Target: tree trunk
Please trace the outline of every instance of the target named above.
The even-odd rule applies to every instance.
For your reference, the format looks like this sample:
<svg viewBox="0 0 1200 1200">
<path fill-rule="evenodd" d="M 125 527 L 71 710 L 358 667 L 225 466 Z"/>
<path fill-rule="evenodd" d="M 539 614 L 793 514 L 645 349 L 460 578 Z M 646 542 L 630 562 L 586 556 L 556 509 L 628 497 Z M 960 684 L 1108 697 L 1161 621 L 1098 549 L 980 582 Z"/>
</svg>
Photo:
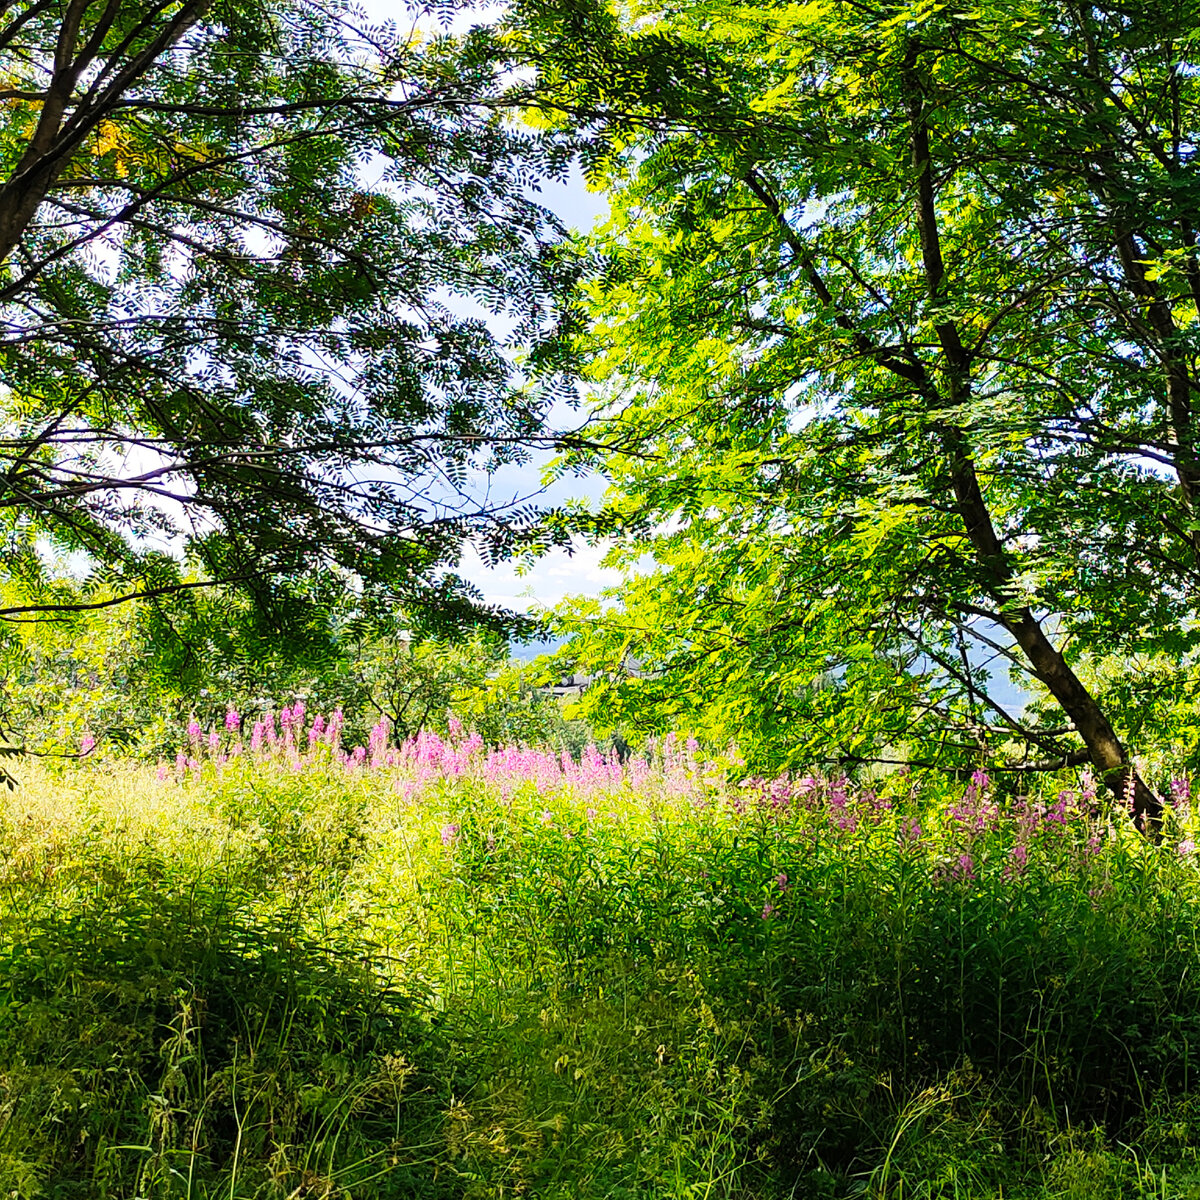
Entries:
<svg viewBox="0 0 1200 1200">
<path fill-rule="evenodd" d="M 1047 635 L 1030 608 L 1004 609 L 1004 593 L 1012 594 L 1014 582 L 1010 563 L 997 536 L 971 459 L 966 452 L 961 431 L 951 428 L 946 437 L 957 504 L 976 554 L 989 579 L 989 589 L 998 602 L 997 620 L 1008 630 L 1027 658 L 1036 677 L 1045 685 L 1082 737 L 1090 759 L 1114 797 L 1130 804 L 1135 825 L 1143 832 L 1152 833 L 1157 829 L 1163 808 L 1159 799 L 1138 775 L 1125 748 L 1097 702 Z"/>
<path fill-rule="evenodd" d="M 1134 822 L 1141 831 L 1154 834 L 1163 808 L 1158 798 L 1138 775 L 1127 752 L 1104 713 L 1028 607 L 1009 608 L 1016 582 L 1010 560 L 997 534 L 979 481 L 966 430 L 949 420 L 940 427 L 956 504 L 981 570 L 983 584 L 997 606 L 996 619 L 1008 630 L 1027 658 L 1036 677 L 1048 688 L 1083 740 L 1091 760 L 1111 793 L 1120 801 L 1130 801 Z M 916 40 L 910 47 L 904 64 L 904 84 L 912 127 L 912 165 L 915 177 L 915 221 L 921 248 L 925 282 L 932 305 L 941 303 L 946 270 L 938 222 L 926 103 L 917 64 L 924 47 Z M 972 362 L 953 320 L 934 321 L 946 368 L 947 408 L 957 412 L 970 400 L 972 389 Z"/>
</svg>

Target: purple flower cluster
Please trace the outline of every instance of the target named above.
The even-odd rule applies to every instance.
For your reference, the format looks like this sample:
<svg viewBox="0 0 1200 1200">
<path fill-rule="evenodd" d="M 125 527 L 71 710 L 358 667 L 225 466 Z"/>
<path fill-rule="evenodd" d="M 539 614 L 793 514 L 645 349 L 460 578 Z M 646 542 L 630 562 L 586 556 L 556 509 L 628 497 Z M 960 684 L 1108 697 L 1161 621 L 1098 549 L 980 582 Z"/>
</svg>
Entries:
<svg viewBox="0 0 1200 1200">
<path fill-rule="evenodd" d="M 1077 787 L 1001 803 L 986 771 L 975 771 L 961 794 L 942 805 L 928 803 L 907 773 L 899 772 L 876 788 L 861 787 L 842 774 L 810 773 L 728 782 L 724 768 L 701 758 L 697 742 L 668 737 L 626 760 L 591 745 L 579 756 L 526 745 L 487 747 L 480 736 L 452 720 L 445 736 L 425 731 L 396 743 L 388 720 L 377 721 L 362 745 L 343 747 L 343 712 L 309 715 L 302 699 L 250 722 L 229 705 L 222 723 L 205 731 L 195 719 L 188 722 L 186 747 L 157 769 L 159 780 L 183 779 L 208 765 L 219 771 L 237 759 L 262 769 L 339 771 L 351 775 L 382 774 L 398 794 L 413 801 L 448 782 L 469 779 L 509 806 L 520 796 L 540 828 L 572 838 L 597 826 L 604 797 L 632 800 L 653 823 L 679 805 L 715 821 L 752 821 L 783 838 L 784 826 L 793 827 L 813 846 L 837 847 L 877 840 L 909 859 L 925 860 L 937 880 L 970 885 L 995 872 L 1006 881 L 1016 881 L 1040 861 L 1070 863 L 1085 871 L 1118 831 L 1101 813 L 1094 776 L 1083 771 Z M 1191 826 L 1190 782 L 1181 776 L 1170 783 L 1167 830 L 1180 858 L 1196 856 L 1196 830 Z M 786 872 L 777 874 L 761 909 L 765 918 L 778 912 L 789 891 Z M 458 844 L 460 826 L 450 813 L 441 826 L 441 840 L 450 851 Z M 565 818 L 555 801 L 572 797 L 582 802 L 576 818 Z"/>
<path fill-rule="evenodd" d="M 570 754 L 522 745 L 488 748 L 476 732 L 467 733 L 459 721 L 451 721 L 446 738 L 426 730 L 395 745 L 387 718 L 381 718 L 369 732 L 366 744 L 347 749 L 342 746 L 343 712 L 309 717 L 301 699 L 277 713 L 267 713 L 252 723 L 248 741 L 243 741 L 244 720 L 231 705 L 226 712 L 223 731 L 214 726 L 206 733 L 194 717 L 187 724 L 188 749 L 177 753 L 173 772 L 178 780 L 200 771 L 205 762 L 221 768 L 235 760 L 248 759 L 261 765 L 300 771 L 335 766 L 352 773 L 386 771 L 394 775 L 396 790 L 412 798 L 437 781 L 469 776 L 491 785 L 506 799 L 523 787 L 545 796 L 566 790 L 582 796 L 603 795 L 627 788 L 639 793 L 651 791 L 690 799 L 695 807 L 705 806 L 707 793 L 723 784 L 723 772 L 698 757 L 699 746 L 693 739 L 682 745 L 672 736 L 623 762 L 615 752 L 604 754 L 594 744 L 586 747 L 577 762 Z M 789 786 L 783 780 L 775 785 L 778 801 L 785 806 Z M 167 764 L 159 764 L 158 779 L 167 780 L 172 774 Z"/>
</svg>

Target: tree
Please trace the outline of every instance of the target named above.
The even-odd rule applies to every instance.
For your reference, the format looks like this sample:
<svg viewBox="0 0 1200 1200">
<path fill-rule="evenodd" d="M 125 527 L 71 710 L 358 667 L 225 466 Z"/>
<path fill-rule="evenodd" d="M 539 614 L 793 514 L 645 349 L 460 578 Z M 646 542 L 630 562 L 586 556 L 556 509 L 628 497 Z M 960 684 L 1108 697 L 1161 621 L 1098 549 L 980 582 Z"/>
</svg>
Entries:
<svg viewBox="0 0 1200 1200">
<path fill-rule="evenodd" d="M 386 719 L 397 742 L 426 730 L 445 735 L 453 722 L 475 733 L 489 746 L 548 745 L 577 754 L 590 740 L 590 729 L 582 722 L 565 720 L 559 700 L 538 684 L 538 668 L 512 659 L 503 640 L 484 632 L 460 642 L 433 640 L 417 641 L 393 634 L 365 639 L 353 653 L 354 673 L 360 678 L 367 701 L 363 712 Z"/>
<path fill-rule="evenodd" d="M 482 29 L 454 40 L 419 12 L 411 29 L 370 25 L 353 6 L 309 0 L 18 0 L 0 5 L 0 525 L 5 593 L 0 619 L 34 620 L 135 597 L 162 598 L 221 583 L 249 593 L 276 625 L 311 612 L 316 576 L 447 619 L 469 616 L 479 600 L 451 571 L 465 537 L 514 538 L 530 512 L 485 501 L 471 489 L 472 471 L 520 454 L 542 434 L 542 397 L 520 386 L 512 350 L 543 366 L 553 360 L 564 315 L 555 298 L 565 277 L 552 252 L 561 229 L 530 191 L 537 178 L 561 172 L 568 153 L 506 124 L 500 66 Z M 55 582 L 56 555 L 87 576 L 85 589 Z M 487 325 L 490 313 L 512 329 L 506 345 Z"/>
<path fill-rule="evenodd" d="M 711 734 L 777 729 L 793 748 L 853 764 L 895 755 L 952 766 L 984 758 L 1024 769 L 1089 761 L 1143 821 L 1159 811 L 1100 683 L 1112 679 L 1111 656 L 1167 658 L 1178 680 L 1195 674 L 1200 482 L 1197 423 L 1200 280 L 1200 10 L 1193 0 L 1075 4 L 1072 0 L 853 2 L 747 5 L 689 0 L 666 9 L 632 5 L 621 18 L 582 3 L 558 20 L 550 7 L 525 6 L 514 39 L 541 54 L 545 118 L 591 133 L 593 171 L 614 187 L 614 220 L 593 245 L 596 378 L 607 381 L 608 450 L 592 455 L 615 479 L 614 517 L 652 547 L 658 567 L 622 592 L 623 605 L 590 613 L 592 633 L 577 649 L 595 670 L 634 649 L 649 676 L 616 682 L 609 702 L 707 721 Z M 1000 702 L 988 665 L 1012 668 L 1047 702 L 1020 713 Z"/>
<path fill-rule="evenodd" d="M 163 613 L 151 602 L 81 610 L 72 616 L 70 639 L 55 622 L 30 622 L 18 626 L 0 658 L 0 726 L 20 743 L 25 753 L 52 760 L 113 751 L 154 760 L 173 759 L 184 742 L 184 728 L 195 719 L 204 731 L 224 730 L 229 709 L 239 713 L 246 735 L 254 718 L 302 698 L 310 714 L 343 712 L 343 744 L 348 748 L 368 742 L 371 728 L 384 717 L 396 742 L 425 730 L 446 734 L 453 719 L 491 745 L 552 744 L 576 752 L 590 740 L 586 726 L 564 720 L 558 699 L 537 685 L 535 667 L 511 659 L 504 638 L 488 630 L 455 641 L 413 638 L 399 612 L 389 621 L 363 620 L 354 596 L 323 597 L 310 626 L 280 637 L 244 593 L 213 588 L 188 592 L 188 604 Z M 7 773 L 0 751 L 0 786 Z"/>
</svg>

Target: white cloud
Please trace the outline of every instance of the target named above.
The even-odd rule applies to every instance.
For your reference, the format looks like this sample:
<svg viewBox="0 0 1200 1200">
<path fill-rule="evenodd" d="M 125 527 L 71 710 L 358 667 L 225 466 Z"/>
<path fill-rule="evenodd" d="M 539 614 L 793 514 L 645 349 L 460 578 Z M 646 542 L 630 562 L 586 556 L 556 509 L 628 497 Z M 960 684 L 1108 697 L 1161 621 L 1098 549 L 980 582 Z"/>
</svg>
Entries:
<svg viewBox="0 0 1200 1200">
<path fill-rule="evenodd" d="M 569 595 L 595 595 L 605 588 L 621 582 L 621 572 L 601 565 L 608 548 L 580 545 L 569 556 L 565 550 L 555 550 L 538 559 L 525 574 L 519 573 L 515 563 L 503 563 L 491 568 L 485 565 L 473 548 L 464 555 L 459 568 L 462 575 L 476 584 L 489 601 L 519 611 L 553 607 Z"/>
</svg>

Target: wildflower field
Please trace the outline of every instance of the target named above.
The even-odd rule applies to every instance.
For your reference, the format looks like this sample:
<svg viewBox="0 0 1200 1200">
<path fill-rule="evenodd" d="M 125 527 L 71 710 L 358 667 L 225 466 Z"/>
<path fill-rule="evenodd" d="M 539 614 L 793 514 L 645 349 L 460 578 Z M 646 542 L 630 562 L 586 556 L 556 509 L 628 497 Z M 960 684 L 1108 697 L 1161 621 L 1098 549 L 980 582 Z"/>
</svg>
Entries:
<svg viewBox="0 0 1200 1200">
<path fill-rule="evenodd" d="M 868 786 L 820 775 L 742 782 L 672 739 L 624 762 L 591 748 L 579 759 L 526 748 L 490 750 L 460 730 L 392 745 L 382 724 L 360 750 L 342 748 L 340 718 L 310 718 L 300 706 L 252 726 L 231 713 L 225 729 L 193 730 L 177 761 L 157 768 L 97 761 L 55 774 L 30 768 L 5 802 L 0 850 L 0 1195 L 7 1197 L 447 1198 L 1200 1197 L 1200 901 L 1187 782 L 1181 778 L 1157 845 L 1103 804 L 1086 776 L 1040 797 L 1009 794 L 981 773 L 950 785 L 896 773 Z"/>
</svg>

